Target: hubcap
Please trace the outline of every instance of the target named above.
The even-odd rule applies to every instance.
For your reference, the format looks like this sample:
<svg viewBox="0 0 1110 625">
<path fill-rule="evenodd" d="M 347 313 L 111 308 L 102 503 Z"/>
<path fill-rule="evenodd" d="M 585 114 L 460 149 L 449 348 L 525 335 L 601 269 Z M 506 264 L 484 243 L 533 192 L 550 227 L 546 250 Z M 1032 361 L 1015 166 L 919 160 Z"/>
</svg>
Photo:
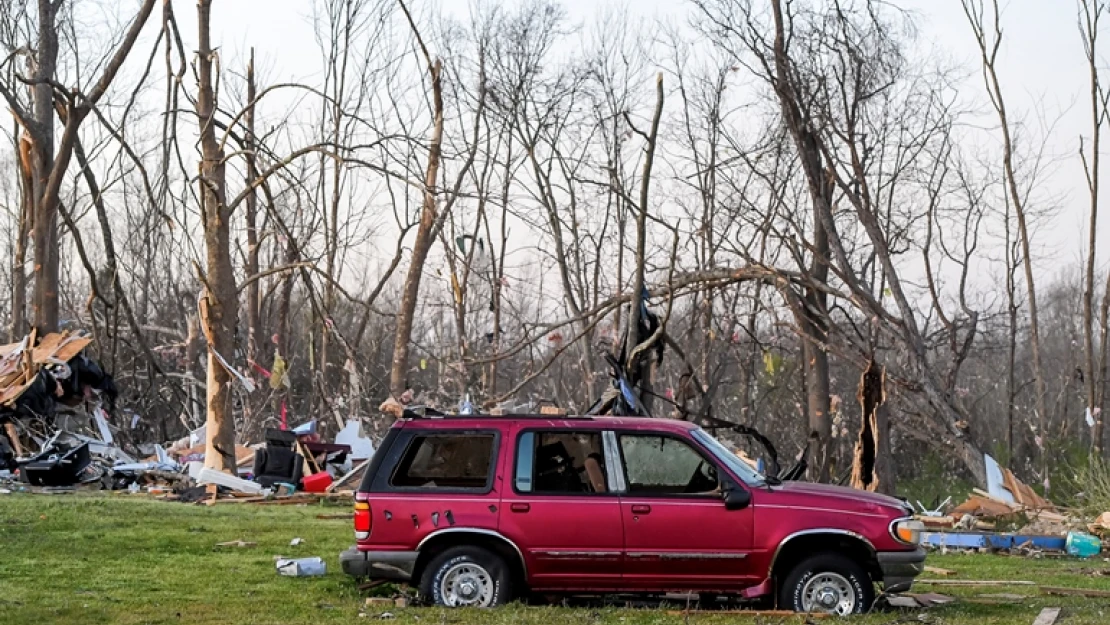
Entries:
<svg viewBox="0 0 1110 625">
<path fill-rule="evenodd" d="M 451 607 L 487 607 L 492 604 L 494 593 L 494 585 L 491 575 L 482 567 L 473 563 L 461 563 L 453 566 L 447 570 L 441 578 L 440 593 L 444 604 Z"/>
<path fill-rule="evenodd" d="M 817 574 L 806 583 L 802 591 L 802 607 L 805 612 L 825 612 L 845 616 L 853 613 L 856 606 L 857 600 L 855 589 L 846 578 L 836 573 L 827 572 Z"/>
</svg>

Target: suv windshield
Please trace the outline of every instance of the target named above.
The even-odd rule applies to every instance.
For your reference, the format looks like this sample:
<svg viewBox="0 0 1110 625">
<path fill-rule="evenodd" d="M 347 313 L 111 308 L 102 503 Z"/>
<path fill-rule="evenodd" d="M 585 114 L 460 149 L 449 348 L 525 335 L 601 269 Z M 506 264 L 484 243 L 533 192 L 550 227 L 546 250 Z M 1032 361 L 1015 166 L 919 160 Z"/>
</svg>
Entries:
<svg viewBox="0 0 1110 625">
<path fill-rule="evenodd" d="M 728 466 L 728 468 L 748 485 L 753 486 L 763 486 L 766 482 L 765 477 L 748 464 L 743 461 L 731 450 L 724 444 L 700 428 L 692 430 L 693 437 L 706 447 L 719 461 Z"/>
</svg>

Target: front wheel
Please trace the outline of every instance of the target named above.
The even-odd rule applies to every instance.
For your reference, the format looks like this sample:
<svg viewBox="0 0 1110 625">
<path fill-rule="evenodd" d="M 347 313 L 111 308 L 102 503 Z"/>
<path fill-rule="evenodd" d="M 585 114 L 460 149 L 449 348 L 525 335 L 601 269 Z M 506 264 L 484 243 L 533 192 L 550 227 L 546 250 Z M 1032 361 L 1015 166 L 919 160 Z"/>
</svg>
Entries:
<svg viewBox="0 0 1110 625">
<path fill-rule="evenodd" d="M 780 606 L 799 612 L 831 613 L 842 616 L 866 613 L 875 599 L 873 583 L 866 571 L 855 561 L 836 554 L 820 554 L 801 562 L 787 576 L 780 590 Z"/>
<path fill-rule="evenodd" d="M 512 595 L 512 582 L 509 568 L 499 556 L 483 548 L 468 546 L 458 546 L 446 550 L 431 561 L 421 577 L 420 590 L 422 597 L 431 603 L 447 607 L 491 607 L 510 602 Z"/>
</svg>

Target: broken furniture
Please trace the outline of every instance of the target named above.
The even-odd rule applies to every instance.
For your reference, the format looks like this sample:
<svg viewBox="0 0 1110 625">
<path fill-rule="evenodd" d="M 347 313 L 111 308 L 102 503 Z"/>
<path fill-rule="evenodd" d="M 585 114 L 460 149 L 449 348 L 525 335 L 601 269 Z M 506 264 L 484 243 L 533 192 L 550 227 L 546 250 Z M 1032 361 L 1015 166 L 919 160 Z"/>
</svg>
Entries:
<svg viewBox="0 0 1110 625">
<path fill-rule="evenodd" d="M 90 466 L 91 460 L 88 443 L 70 447 L 60 443 L 55 442 L 50 444 L 39 454 L 22 464 L 21 471 L 27 482 L 33 486 L 70 486 L 86 480 L 83 475 Z"/>
</svg>

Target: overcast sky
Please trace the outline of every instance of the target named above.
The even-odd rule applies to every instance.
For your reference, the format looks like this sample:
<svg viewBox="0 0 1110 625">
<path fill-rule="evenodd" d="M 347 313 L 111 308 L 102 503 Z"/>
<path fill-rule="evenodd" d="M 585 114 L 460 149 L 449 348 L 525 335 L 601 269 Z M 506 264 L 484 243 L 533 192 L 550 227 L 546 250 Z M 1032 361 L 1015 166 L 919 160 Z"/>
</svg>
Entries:
<svg viewBox="0 0 1110 625">
<path fill-rule="evenodd" d="M 1088 75 L 1078 30 L 1076 0 L 1011 0 L 1003 6 L 1004 41 L 1000 53 L 999 73 L 1011 118 L 1030 122 L 1034 138 L 1049 132 L 1040 123 L 1052 125 L 1047 151 L 1054 162 L 1040 183 L 1031 209 L 1043 209 L 1050 202 L 1056 214 L 1034 225 L 1033 250 L 1037 274 L 1048 279 L 1063 270 L 1076 272 L 1084 258 L 1089 204 L 1082 167 L 1077 155 L 1080 134 L 1089 134 Z M 213 12 L 213 44 L 220 46 L 223 68 L 243 68 L 249 47 L 254 46 L 263 82 L 298 81 L 316 85 L 322 82 L 320 54 L 311 23 L 311 3 L 304 0 L 215 0 Z M 911 13 L 918 30 L 917 50 L 937 55 L 940 61 L 965 68 L 968 78 L 960 97 L 983 108 L 983 116 L 969 121 L 993 128 L 997 123 L 984 92 L 977 49 L 959 0 L 893 0 L 894 4 Z M 636 16 L 686 23 L 692 8 L 679 0 L 641 0 L 631 3 L 602 0 L 563 0 L 572 23 L 588 26 L 599 11 L 623 8 Z M 469 12 L 470 0 L 440 0 L 437 5 L 412 0 L 409 6 L 419 15 L 427 15 L 434 7 L 463 19 Z M 177 16 L 188 48 L 194 45 L 196 28 L 193 2 L 177 1 Z M 971 277 L 987 291 L 999 283 L 999 264 L 977 268 Z M 1102 240 L 1110 241 L 1110 209 L 1104 209 L 1099 228 Z M 923 270 L 918 256 L 903 278 L 920 279 Z M 1101 269 L 1110 269 L 1110 251 L 1099 254 Z M 997 152 L 997 133 L 979 133 L 994 143 Z"/>
</svg>

